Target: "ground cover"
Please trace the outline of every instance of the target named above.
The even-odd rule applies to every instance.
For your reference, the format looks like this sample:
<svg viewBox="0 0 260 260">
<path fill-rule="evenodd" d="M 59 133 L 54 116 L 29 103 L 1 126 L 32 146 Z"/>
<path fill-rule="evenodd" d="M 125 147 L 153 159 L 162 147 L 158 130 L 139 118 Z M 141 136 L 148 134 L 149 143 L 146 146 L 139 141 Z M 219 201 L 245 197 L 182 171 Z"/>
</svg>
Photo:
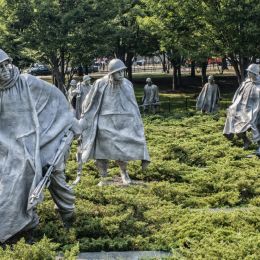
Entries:
<svg viewBox="0 0 260 260">
<path fill-rule="evenodd" d="M 16 254 L 25 255 L 23 259 L 43 259 L 39 257 L 44 247 L 44 259 L 51 259 L 59 251 L 66 252 L 66 258 L 71 259 L 79 251 L 122 250 L 164 250 L 173 252 L 173 259 L 258 259 L 260 252 L 260 200 L 259 159 L 255 157 L 247 158 L 248 154 L 253 152 L 256 147 L 252 144 L 249 151 L 244 151 L 241 147 L 241 140 L 235 139 L 232 143 L 225 140 L 222 134 L 225 117 L 225 108 L 230 101 L 233 91 L 223 91 L 222 109 L 218 115 L 202 115 L 194 110 L 194 92 L 171 94 L 165 93 L 161 95 L 162 99 L 169 100 L 175 104 L 171 112 L 144 116 L 145 131 L 152 162 L 146 171 L 142 172 L 140 168 L 140 162 L 131 162 L 129 169 L 131 178 L 141 183 L 127 187 L 113 186 L 96 187 L 99 180 L 97 171 L 92 161 L 84 165 L 82 181 L 75 187 L 76 199 L 76 219 L 70 231 L 64 229 L 58 215 L 53 209 L 54 205 L 47 191 L 44 203 L 37 208 L 40 218 L 40 224 L 33 234 L 33 238 L 36 242 L 33 246 L 29 246 L 22 241 L 16 244 L 14 251 L 0 249 L 0 259 L 14 259 Z M 70 182 L 74 180 L 76 173 L 75 153 L 76 149 L 75 144 L 67 166 L 67 175 Z M 112 177 L 118 175 L 119 170 L 113 161 L 110 166 L 110 173 Z M 142 96 L 142 78 L 136 85 L 137 98 Z M 190 99 L 187 107 L 185 103 L 187 96 Z"/>
</svg>

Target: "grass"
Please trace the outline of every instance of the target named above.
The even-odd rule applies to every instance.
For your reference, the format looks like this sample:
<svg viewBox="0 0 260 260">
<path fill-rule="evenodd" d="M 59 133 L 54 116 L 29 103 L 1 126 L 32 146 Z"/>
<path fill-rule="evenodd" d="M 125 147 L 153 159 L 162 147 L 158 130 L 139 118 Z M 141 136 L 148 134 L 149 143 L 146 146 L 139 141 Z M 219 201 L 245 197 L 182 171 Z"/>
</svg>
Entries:
<svg viewBox="0 0 260 260">
<path fill-rule="evenodd" d="M 160 98 L 170 100 L 175 105 L 170 113 L 165 113 L 144 116 L 145 131 L 151 158 L 151 164 L 145 172 L 141 171 L 140 162 L 130 162 L 129 169 L 131 178 L 140 181 L 140 185 L 134 185 L 127 187 L 113 186 L 98 187 L 98 173 L 93 161 L 84 165 L 82 180 L 75 189 L 76 199 L 76 220 L 73 226 L 69 231 L 62 228 L 62 224 L 59 217 L 53 209 L 54 205 L 47 191 L 45 201 L 37 208 L 41 219 L 39 226 L 34 233 L 36 252 L 43 242 L 48 245 L 55 242 L 54 246 L 48 246 L 48 250 L 56 252 L 60 249 L 72 258 L 78 246 L 80 251 L 125 250 L 165 250 L 174 252 L 172 259 L 258 259 L 260 252 L 260 201 L 259 197 L 260 191 L 259 169 L 260 161 L 257 157 L 247 158 L 248 154 L 253 152 L 256 146 L 251 144 L 250 151 L 243 151 L 241 140 L 236 139 L 230 143 L 221 135 L 225 120 L 225 109 L 233 93 L 227 87 L 227 91 L 223 93 L 222 108 L 218 114 L 212 115 L 203 115 L 194 110 L 194 93 L 187 91 L 187 93 L 168 94 L 164 93 Z M 75 152 L 77 148 L 74 144 L 70 158 L 67 164 L 67 174 L 69 182 L 73 181 L 76 176 Z M 115 176 L 119 174 L 119 168 L 111 161 L 110 166 L 110 175 Z M 136 82 L 137 97 L 141 97 L 143 84 Z M 0 256 L 4 257 L 8 252 L 0 250 Z M 187 108 L 185 104 L 187 95 L 190 99 Z M 25 252 L 27 252 L 26 244 L 21 244 Z M 45 241 L 40 239 L 45 235 Z M 47 238 L 52 240 L 46 242 Z"/>
</svg>

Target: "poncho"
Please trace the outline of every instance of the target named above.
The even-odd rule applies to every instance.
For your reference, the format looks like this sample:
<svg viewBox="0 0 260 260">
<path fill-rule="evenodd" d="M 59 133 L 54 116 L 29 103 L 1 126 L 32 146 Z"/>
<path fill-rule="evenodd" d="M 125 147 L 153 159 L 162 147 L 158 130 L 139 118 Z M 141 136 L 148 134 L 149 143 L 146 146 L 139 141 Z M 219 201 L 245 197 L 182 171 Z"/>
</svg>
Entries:
<svg viewBox="0 0 260 260">
<path fill-rule="evenodd" d="M 144 95 L 142 99 L 143 105 L 152 105 L 154 103 L 159 102 L 158 86 L 157 88 L 157 86 L 153 84 L 150 87 L 147 83 L 144 88 Z"/>
<path fill-rule="evenodd" d="M 132 83 L 126 79 L 119 85 L 113 85 L 108 76 L 106 76 L 96 81 L 93 87 L 89 93 L 83 104 L 83 111 L 82 118 L 80 123 L 83 129 L 82 139 L 83 149 L 82 160 L 86 161 L 89 159 L 100 159 L 121 160 L 125 161 L 132 160 L 150 161 L 148 153 L 144 132 L 144 128 L 139 110 L 135 97 Z"/>
<path fill-rule="evenodd" d="M 77 103 L 79 100 L 79 115 L 81 114 L 82 110 L 82 106 L 83 102 L 88 94 L 92 86 L 90 85 L 87 86 L 87 85 L 81 82 L 80 81 L 77 85 L 77 88 L 75 88 L 71 87 L 68 92 L 68 99 L 70 103 L 74 113 L 76 113 Z M 77 98 L 78 100 L 77 95 L 78 95 L 77 90 L 79 89 L 80 91 L 80 97 L 78 101 Z"/>
<path fill-rule="evenodd" d="M 252 130 L 253 138 L 254 141 L 259 141 L 260 139 L 259 123 L 260 113 L 260 81 L 258 77 L 256 82 L 249 79 L 246 79 L 237 90 L 234 96 L 232 101 L 232 105 L 228 108 L 227 113 L 227 117 L 223 133 L 226 134 L 236 133 L 236 134 L 245 132 L 250 129 Z"/>
<path fill-rule="evenodd" d="M 20 75 L 18 69 L 14 66 L 13 73 L 13 77 L 7 82 L 0 82 L 0 189 L 0 242 L 3 242 L 32 223 L 33 213 L 33 207 L 29 204 L 28 199 L 42 177 L 42 168 L 48 164 L 52 159 L 58 148 L 65 131 L 72 125 L 74 119 L 72 114 L 69 109 L 69 105 L 64 95 L 54 86 L 33 76 L 25 74 Z"/>
<path fill-rule="evenodd" d="M 218 86 L 219 85 L 206 83 L 202 89 L 197 99 L 197 101 L 196 106 L 197 110 L 201 110 L 209 113 L 216 112 L 218 108 L 218 102 L 220 98 L 220 94 Z"/>
</svg>

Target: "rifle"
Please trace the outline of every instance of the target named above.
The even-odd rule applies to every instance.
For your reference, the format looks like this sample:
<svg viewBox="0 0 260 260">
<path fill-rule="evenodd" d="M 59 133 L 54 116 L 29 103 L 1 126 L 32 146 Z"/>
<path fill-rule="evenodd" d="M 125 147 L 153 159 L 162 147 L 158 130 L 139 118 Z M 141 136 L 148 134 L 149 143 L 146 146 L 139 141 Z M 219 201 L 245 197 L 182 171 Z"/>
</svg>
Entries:
<svg viewBox="0 0 260 260">
<path fill-rule="evenodd" d="M 47 187 L 48 188 L 50 184 L 50 177 L 55 166 L 58 164 L 70 147 L 71 144 L 73 140 L 74 135 L 72 131 L 68 130 L 65 134 L 57 151 L 51 163 L 50 164 L 48 169 L 44 176 L 38 184 L 32 193 L 32 194 L 29 199 L 29 203 L 32 204 L 33 204 L 35 200 L 39 200 L 40 197 L 45 187 Z"/>
<path fill-rule="evenodd" d="M 74 182 L 73 181 L 73 185 L 75 185 L 80 181 L 82 172 L 82 141 L 81 136 L 78 140 L 77 153 L 77 159 L 78 165 L 77 172 L 77 176 Z M 76 106 L 76 118 L 79 120 L 81 116 L 81 97 L 82 93 L 81 84 L 80 82 L 77 86 Z"/>
</svg>

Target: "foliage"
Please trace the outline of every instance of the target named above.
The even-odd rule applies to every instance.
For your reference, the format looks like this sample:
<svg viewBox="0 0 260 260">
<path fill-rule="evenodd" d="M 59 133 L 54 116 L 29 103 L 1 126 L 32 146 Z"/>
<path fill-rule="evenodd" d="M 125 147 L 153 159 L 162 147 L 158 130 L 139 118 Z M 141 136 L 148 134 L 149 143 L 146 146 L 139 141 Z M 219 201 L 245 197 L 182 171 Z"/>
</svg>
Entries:
<svg viewBox="0 0 260 260">
<path fill-rule="evenodd" d="M 19 49 L 10 52 L 21 55 L 22 51 L 27 52 L 27 56 L 37 61 L 43 62 L 51 65 L 53 69 L 53 74 L 56 80 L 58 86 L 62 91 L 65 80 L 65 73 L 69 66 L 84 65 L 90 65 L 96 57 L 108 52 L 108 36 L 112 28 L 104 25 L 108 24 L 108 20 L 115 16 L 113 7 L 108 0 L 96 1 L 54 0 L 48 0 L 44 1 L 34 0 L 27 1 L 23 0 L 17 1 L 3 1 L 2 5 L 1 14 L 3 18 L 1 22 L 6 29 L 6 37 L 3 37 L 0 43 L 8 41 L 8 35 L 12 34 L 11 44 L 17 42 L 16 46 Z"/>
<path fill-rule="evenodd" d="M 239 83 L 244 79 L 245 70 L 249 63 L 254 62 L 259 55 L 259 45 L 258 40 L 260 32 L 258 24 L 260 19 L 259 11 L 260 4 L 252 0 L 246 1 L 220 0 L 221 1 L 209 0 L 192 0 L 186 1 L 174 0 L 164 1 L 142 0 L 145 6 L 146 16 L 139 20 L 140 24 L 156 35 L 160 41 L 161 47 L 167 50 L 170 55 L 173 65 L 181 62 L 180 56 L 189 59 L 196 60 L 201 67 L 207 60 L 207 58 L 216 55 L 222 57 L 226 56 L 234 67 Z"/>
<path fill-rule="evenodd" d="M 254 62 L 259 57 L 260 51 L 258 40 L 260 33 L 259 25 L 260 17 L 260 4 L 252 0 L 243 1 L 225 0 L 191 0 L 187 1 L 175 0 L 162 1 L 148 0 L 118 0 L 114 1 L 104 0 L 97 1 L 53 0 L 40 1 L 36 0 L 25 0 L 7 1 L 1 0 L 0 5 L 0 45 L 11 53 L 15 60 L 22 64 L 22 59 L 27 63 L 33 60 L 44 61 L 52 65 L 55 78 L 60 88 L 64 81 L 65 66 L 88 65 L 93 62 L 93 58 L 104 56 L 118 56 L 127 63 L 130 80 L 132 74 L 131 70 L 132 60 L 135 55 L 150 55 L 158 51 L 166 52 L 171 63 L 174 68 L 174 81 L 173 87 L 181 84 L 181 73 L 180 66 L 186 61 L 196 61 L 198 65 L 202 67 L 203 81 L 206 77 L 207 58 L 214 56 L 227 57 L 233 66 L 239 82 L 244 79 L 245 69 L 249 63 Z"/>
<path fill-rule="evenodd" d="M 56 255 L 56 251 L 58 247 L 58 243 L 53 243 L 47 238 L 45 237 L 35 244 L 31 245 L 27 244 L 24 239 L 22 239 L 16 244 L 11 247 L 9 246 L 8 245 L 4 251 L 0 246 L 0 258 L 4 260 L 18 259 L 25 260 L 29 260 L 33 259 L 37 260 L 44 259 L 54 259 Z"/>
<path fill-rule="evenodd" d="M 197 64 L 201 66 L 212 54 L 214 50 L 210 44 L 211 40 L 205 32 L 206 24 L 205 19 L 202 18 L 201 13 L 201 1 L 192 0 L 188 1 L 173 0 L 167 1 L 141 0 L 144 5 L 147 15 L 139 19 L 140 25 L 155 34 L 159 38 L 161 51 L 162 50 L 166 51 L 168 58 L 174 68 L 173 89 L 181 84 L 181 73 L 180 69 L 181 65 L 184 65 L 185 60 L 196 60 Z"/>
<path fill-rule="evenodd" d="M 260 53 L 258 39 L 260 34 L 260 30 L 258 24 L 260 20 L 259 9 L 260 11 L 260 4 L 252 0 L 246 1 L 220 0 L 222 1 L 206 0 L 208 1 L 202 1 L 203 9 L 202 16 L 207 25 L 207 31 L 204 33 L 212 39 L 210 47 L 216 51 L 216 54 L 226 55 L 234 67 L 239 82 L 243 81 L 245 74 L 245 70 L 249 63 L 254 62 L 256 57 L 258 57 Z"/>
<path fill-rule="evenodd" d="M 146 56 L 154 55 L 158 48 L 158 42 L 156 37 L 153 37 L 151 32 L 147 30 L 140 28 L 138 21 L 138 17 L 144 16 L 144 9 L 142 5 L 140 5 L 140 1 L 126 0 L 118 0 L 113 2 L 113 9 L 115 14 L 114 18 L 110 20 L 111 33 L 110 37 L 111 41 L 111 52 L 118 58 L 122 59 L 126 63 L 127 69 L 127 75 L 130 80 L 132 80 L 132 65 L 134 57 L 138 55 L 148 55 Z"/>
</svg>

